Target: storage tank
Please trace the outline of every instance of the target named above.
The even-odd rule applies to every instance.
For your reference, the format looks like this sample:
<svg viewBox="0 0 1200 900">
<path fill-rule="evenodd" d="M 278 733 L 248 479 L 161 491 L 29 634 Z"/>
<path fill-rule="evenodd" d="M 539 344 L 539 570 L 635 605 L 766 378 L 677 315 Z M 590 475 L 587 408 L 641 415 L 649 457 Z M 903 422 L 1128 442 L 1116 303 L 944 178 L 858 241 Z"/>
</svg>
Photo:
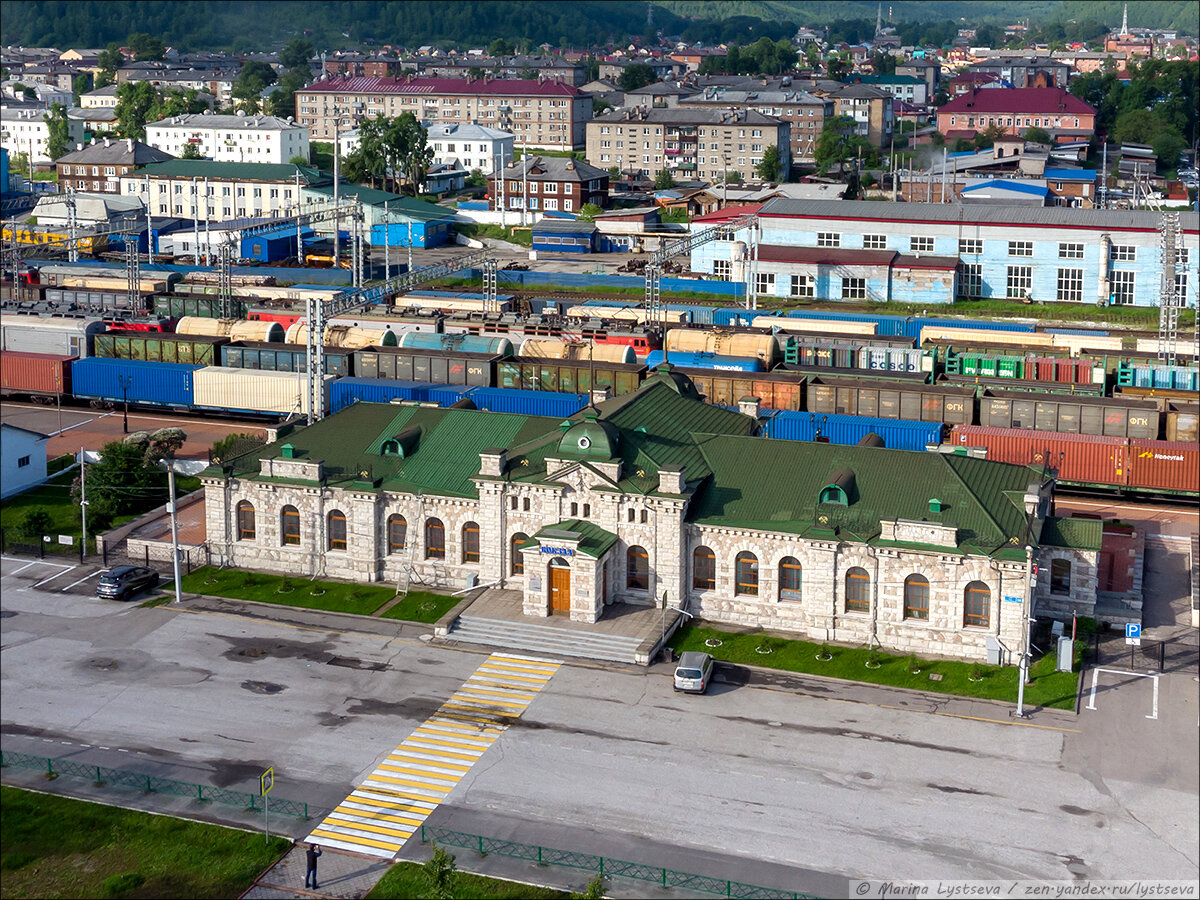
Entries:
<svg viewBox="0 0 1200 900">
<path fill-rule="evenodd" d="M 675 367 L 758 372 L 764 371 L 763 361 L 754 357 L 740 357 L 714 354 L 709 352 L 672 352 L 666 361 L 662 351 L 654 351 L 647 355 L 645 362 L 648 368 L 652 369 L 664 361 Z"/>
<path fill-rule="evenodd" d="M 778 360 L 779 345 L 772 335 L 740 333 L 719 330 L 673 329 L 667 332 L 664 345 L 669 361 L 676 352 L 691 353 L 705 352 L 717 355 L 760 359 L 768 369 Z"/>
<path fill-rule="evenodd" d="M 746 272 L 745 268 L 747 255 L 747 244 L 743 241 L 734 241 L 730 246 L 731 275 L 730 280 L 734 282 L 744 282 L 746 278 Z"/>
<path fill-rule="evenodd" d="M 281 323 L 268 321 L 255 321 L 240 319 L 217 319 L 194 316 L 185 316 L 177 322 L 175 332 L 181 334 L 226 337 L 234 341 L 252 341 L 274 343 L 284 342 L 285 333 Z"/>
<path fill-rule="evenodd" d="M 397 346 L 397 334 L 384 328 L 369 328 L 340 325 L 328 325 L 325 329 L 323 342 L 325 346 L 352 349 L 357 349 L 372 346 Z M 300 320 L 289 326 L 285 334 L 284 341 L 291 344 L 308 344 L 308 326 L 305 320 Z"/>
<path fill-rule="evenodd" d="M 528 338 L 521 343 L 517 351 L 517 356 L 545 359 L 586 360 L 623 363 L 633 363 L 638 360 L 632 346 L 588 341 L 571 342 L 542 338 Z"/>
<path fill-rule="evenodd" d="M 479 353 L 507 357 L 513 355 L 514 349 L 512 342 L 508 338 L 496 336 L 472 335 L 463 333 L 453 334 L 441 334 L 426 332 L 408 332 L 401 335 L 396 346 L 413 349 L 442 350 L 470 353 Z"/>
</svg>

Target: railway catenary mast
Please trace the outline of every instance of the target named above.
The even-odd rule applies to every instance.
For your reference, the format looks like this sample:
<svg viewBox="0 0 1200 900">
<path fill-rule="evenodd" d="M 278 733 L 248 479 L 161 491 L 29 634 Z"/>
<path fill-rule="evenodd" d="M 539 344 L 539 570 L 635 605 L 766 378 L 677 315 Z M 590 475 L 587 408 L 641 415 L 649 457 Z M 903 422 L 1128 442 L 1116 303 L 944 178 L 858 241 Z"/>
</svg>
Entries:
<svg viewBox="0 0 1200 900">
<path fill-rule="evenodd" d="M 1179 308 L 1183 299 L 1180 295 L 1178 277 L 1180 223 L 1178 213 L 1164 213 L 1160 221 L 1160 246 L 1162 261 L 1159 326 L 1157 354 L 1158 359 L 1168 365 L 1175 365 L 1177 351 Z"/>
<path fill-rule="evenodd" d="M 755 297 L 755 282 L 760 232 L 759 218 L 756 212 L 698 232 L 663 246 L 652 255 L 645 268 L 645 307 L 648 322 L 666 322 L 660 294 L 660 284 L 663 265 L 670 258 L 689 252 L 695 248 L 716 240 L 731 239 L 737 231 L 749 229 L 749 258 L 746 270 L 747 276 L 746 309 L 756 308 Z"/>
</svg>

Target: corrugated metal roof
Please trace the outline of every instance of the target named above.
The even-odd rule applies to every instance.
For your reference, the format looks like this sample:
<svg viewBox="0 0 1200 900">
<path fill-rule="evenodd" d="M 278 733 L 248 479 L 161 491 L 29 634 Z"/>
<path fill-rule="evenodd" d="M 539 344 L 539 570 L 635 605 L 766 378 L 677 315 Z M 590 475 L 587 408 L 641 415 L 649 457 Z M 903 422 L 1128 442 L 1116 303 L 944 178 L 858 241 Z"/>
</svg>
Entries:
<svg viewBox="0 0 1200 900">
<path fill-rule="evenodd" d="M 571 533 L 578 536 L 577 551 L 592 558 L 599 558 L 619 540 L 616 535 L 590 522 L 578 519 L 567 519 L 549 526 L 545 526 L 532 536 L 536 541 L 563 539 L 563 532 Z"/>
<path fill-rule="evenodd" d="M 819 247 L 801 247 L 763 244 L 759 248 L 759 259 L 764 261 L 832 265 L 890 266 L 898 255 L 897 251 L 885 250 L 851 249 Z"/>
<path fill-rule="evenodd" d="M 1102 520 L 1064 517 L 1047 517 L 1044 522 L 1039 542 L 1042 546 L 1055 546 L 1081 550 L 1099 551 L 1102 545 L 1103 525 Z"/>
<path fill-rule="evenodd" d="M 938 114 L 957 113 L 991 114 L 998 113 L 1085 115 L 1095 115 L 1097 110 L 1062 88 L 1047 88 L 977 89 L 957 97 L 938 109 Z"/>
<path fill-rule="evenodd" d="M 307 185 L 323 180 L 324 176 L 315 168 L 286 164 L 226 162 L 203 160 L 173 159 L 169 161 L 147 166 L 137 172 L 135 177 L 170 178 L 204 178 L 254 181 L 293 182 L 299 171 L 302 183 Z"/>
<path fill-rule="evenodd" d="M 581 96 L 582 92 L 573 86 L 560 82 L 547 81 L 541 82 L 534 79 L 494 79 L 414 78 L 404 79 L 361 77 L 324 79 L 299 90 L 300 94 L 322 93 L 423 94 L 489 95 L 512 96 Z"/>
<path fill-rule="evenodd" d="M 967 194 L 971 192 L 984 191 L 988 189 L 994 189 L 1029 195 L 1044 197 L 1049 193 L 1045 185 L 1024 184 L 1020 182 L 1000 179 L 993 179 L 963 188 L 962 193 Z"/>
</svg>

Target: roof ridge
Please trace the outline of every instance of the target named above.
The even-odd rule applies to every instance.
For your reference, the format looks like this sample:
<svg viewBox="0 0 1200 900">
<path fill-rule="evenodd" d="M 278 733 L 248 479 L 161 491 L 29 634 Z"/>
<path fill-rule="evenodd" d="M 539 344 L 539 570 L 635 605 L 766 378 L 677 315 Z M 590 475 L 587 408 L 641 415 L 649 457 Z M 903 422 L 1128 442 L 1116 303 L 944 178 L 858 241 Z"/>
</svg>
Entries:
<svg viewBox="0 0 1200 900">
<path fill-rule="evenodd" d="M 954 459 L 968 459 L 968 457 L 955 457 L 949 454 L 937 454 L 940 458 L 943 465 L 949 468 L 968 495 L 973 499 L 983 514 L 993 525 L 1002 537 L 1005 533 L 1005 529 L 993 515 L 987 506 L 967 483 L 952 461 Z"/>
</svg>

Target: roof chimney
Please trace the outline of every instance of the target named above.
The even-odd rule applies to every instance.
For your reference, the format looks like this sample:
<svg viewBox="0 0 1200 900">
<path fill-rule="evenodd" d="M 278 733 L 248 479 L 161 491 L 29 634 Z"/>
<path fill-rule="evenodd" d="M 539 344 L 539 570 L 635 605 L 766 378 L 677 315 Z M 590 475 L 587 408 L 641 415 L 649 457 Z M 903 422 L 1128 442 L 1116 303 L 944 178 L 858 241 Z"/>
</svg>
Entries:
<svg viewBox="0 0 1200 900">
<path fill-rule="evenodd" d="M 107 147 L 111 146 L 111 141 L 110 139 L 106 137 L 104 141 L 104 146 Z"/>
<path fill-rule="evenodd" d="M 133 151 L 133 143 L 134 143 L 133 139 L 127 139 L 127 150 L 131 152 Z"/>
</svg>

